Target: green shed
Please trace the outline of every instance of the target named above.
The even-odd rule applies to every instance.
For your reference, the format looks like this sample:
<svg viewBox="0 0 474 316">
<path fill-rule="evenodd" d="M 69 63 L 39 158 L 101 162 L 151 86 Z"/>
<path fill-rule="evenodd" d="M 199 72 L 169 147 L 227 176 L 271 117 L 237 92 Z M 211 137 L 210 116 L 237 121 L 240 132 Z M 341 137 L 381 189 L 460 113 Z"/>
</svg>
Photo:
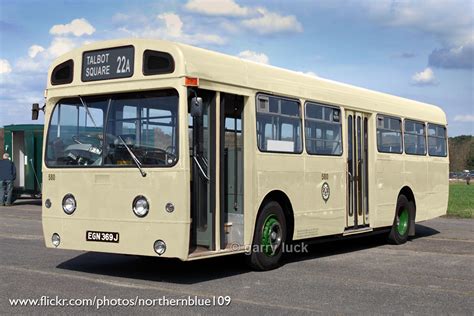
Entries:
<svg viewBox="0 0 474 316">
<path fill-rule="evenodd" d="M 14 183 L 14 194 L 15 198 L 25 195 L 36 197 L 41 196 L 42 180 L 42 149 L 44 125 L 32 124 L 20 124 L 18 125 L 8 125 L 4 126 L 4 152 L 9 153 L 12 160 L 15 164 L 17 172 L 17 177 Z"/>
</svg>

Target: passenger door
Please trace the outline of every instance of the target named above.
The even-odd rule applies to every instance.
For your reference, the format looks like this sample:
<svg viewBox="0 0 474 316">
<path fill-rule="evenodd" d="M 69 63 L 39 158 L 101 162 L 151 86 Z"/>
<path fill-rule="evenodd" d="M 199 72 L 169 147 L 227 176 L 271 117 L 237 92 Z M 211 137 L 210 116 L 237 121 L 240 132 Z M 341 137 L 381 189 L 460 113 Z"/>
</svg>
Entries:
<svg viewBox="0 0 474 316">
<path fill-rule="evenodd" d="M 200 89 L 196 91 L 197 95 L 203 99 L 203 110 L 201 116 L 190 117 L 190 152 L 192 164 L 191 201 L 192 227 L 191 252 L 213 250 L 217 248 L 224 249 L 233 244 L 243 245 L 244 240 L 243 181 L 243 158 L 242 115 L 245 97 L 226 93 L 220 93 L 219 111 L 216 113 L 217 106 L 216 102 L 218 93 L 212 91 Z M 215 167 L 220 165 L 220 171 Z M 219 243 L 216 248 L 216 239 Z M 216 214 L 219 209 L 221 214 Z M 219 144 L 216 136 L 219 136 Z M 216 223 L 218 217 L 220 222 Z"/>
<path fill-rule="evenodd" d="M 220 197 L 220 248 L 225 249 L 232 245 L 243 245 L 244 241 L 243 177 L 244 175 L 243 164 L 243 119 L 244 97 L 237 95 L 225 93 L 221 93 L 220 98 Z"/>
<path fill-rule="evenodd" d="M 214 250 L 214 226 L 215 220 L 214 213 L 216 200 L 215 191 L 216 159 L 215 136 L 216 132 L 215 115 L 216 93 L 212 91 L 204 90 L 197 90 L 197 95 L 203 99 L 203 106 L 202 115 L 198 116 L 190 117 L 191 126 L 190 127 L 191 140 L 190 145 L 190 154 L 192 163 L 191 202 L 192 228 L 192 237 L 191 244 L 192 248 L 199 247 L 207 248 L 207 250 Z"/>
<path fill-rule="evenodd" d="M 347 164 L 347 202 L 346 225 L 346 230 L 368 227 L 369 223 L 369 202 L 368 195 L 369 191 L 368 170 L 368 134 L 368 114 L 352 111 L 346 111 L 347 135 L 346 139 L 348 151 Z"/>
</svg>

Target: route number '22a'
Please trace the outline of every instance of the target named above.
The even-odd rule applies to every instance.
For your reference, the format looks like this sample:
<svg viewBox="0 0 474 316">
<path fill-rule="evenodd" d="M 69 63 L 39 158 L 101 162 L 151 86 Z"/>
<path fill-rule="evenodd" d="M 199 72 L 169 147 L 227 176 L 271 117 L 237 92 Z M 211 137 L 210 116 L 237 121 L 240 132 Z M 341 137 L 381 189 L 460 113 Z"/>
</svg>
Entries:
<svg viewBox="0 0 474 316">
<path fill-rule="evenodd" d="M 130 60 L 124 56 L 118 56 L 117 58 L 117 62 L 118 64 L 116 73 L 130 73 L 131 71 L 130 64 Z"/>
</svg>

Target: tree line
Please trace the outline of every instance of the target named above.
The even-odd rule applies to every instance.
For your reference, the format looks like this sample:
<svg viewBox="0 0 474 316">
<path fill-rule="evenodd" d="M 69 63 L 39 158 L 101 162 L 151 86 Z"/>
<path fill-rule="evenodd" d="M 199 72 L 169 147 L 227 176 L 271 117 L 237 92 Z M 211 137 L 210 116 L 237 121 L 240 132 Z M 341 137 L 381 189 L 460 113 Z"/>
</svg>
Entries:
<svg viewBox="0 0 474 316">
<path fill-rule="evenodd" d="M 474 137 L 471 135 L 461 135 L 463 136 L 451 137 L 449 139 L 450 169 L 451 172 L 457 172 L 465 170 L 474 170 Z"/>
</svg>

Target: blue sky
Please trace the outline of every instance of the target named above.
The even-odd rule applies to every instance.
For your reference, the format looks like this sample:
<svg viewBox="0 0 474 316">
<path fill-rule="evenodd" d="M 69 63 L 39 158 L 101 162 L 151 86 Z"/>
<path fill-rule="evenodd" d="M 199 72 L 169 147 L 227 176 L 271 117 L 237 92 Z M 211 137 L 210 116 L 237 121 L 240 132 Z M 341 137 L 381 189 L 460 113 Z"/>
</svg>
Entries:
<svg viewBox="0 0 474 316">
<path fill-rule="evenodd" d="M 0 0 L 0 125 L 29 123 L 31 103 L 42 102 L 48 66 L 57 56 L 83 44 L 106 39 L 130 37 L 156 38 L 182 42 L 265 63 L 441 106 L 448 115 L 450 136 L 474 133 L 474 1 L 451 0 L 397 1 L 391 0 L 273 1 L 219 0 L 147 1 L 91 0 L 75 1 L 18 1 Z"/>
</svg>

